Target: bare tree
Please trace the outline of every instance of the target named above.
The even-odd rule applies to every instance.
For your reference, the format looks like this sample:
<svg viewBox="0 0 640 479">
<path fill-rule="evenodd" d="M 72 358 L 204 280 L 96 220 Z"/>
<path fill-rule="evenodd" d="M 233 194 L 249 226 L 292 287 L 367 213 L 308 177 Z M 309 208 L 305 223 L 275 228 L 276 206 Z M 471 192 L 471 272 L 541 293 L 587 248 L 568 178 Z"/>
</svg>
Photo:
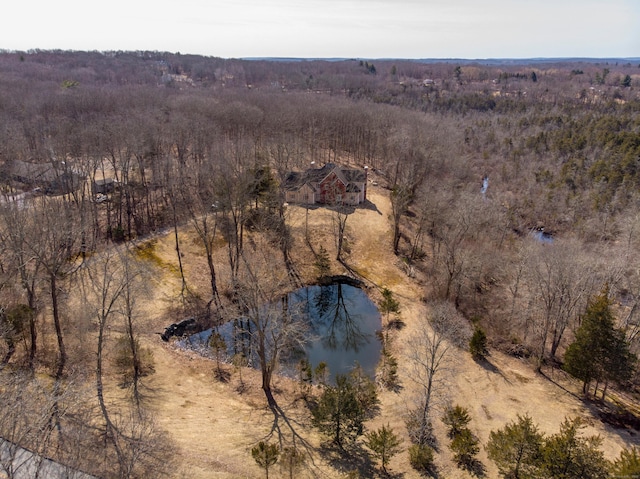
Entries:
<svg viewBox="0 0 640 479">
<path fill-rule="evenodd" d="M 194 180 L 190 183 L 185 180 L 181 191 L 183 198 L 183 202 L 188 212 L 190 221 L 197 233 L 205 249 L 206 258 L 210 276 L 211 294 L 211 299 L 208 303 L 209 310 L 212 303 L 219 309 L 221 303 L 218 288 L 216 268 L 213 257 L 214 251 L 214 241 L 218 232 L 218 217 L 220 213 L 220 204 L 215 201 L 215 184 L 213 174 L 206 165 L 200 165 L 192 174 Z"/>
<path fill-rule="evenodd" d="M 407 356 L 409 372 L 409 376 L 416 385 L 417 389 L 414 405 L 409 407 L 407 425 L 413 442 L 420 445 L 425 445 L 432 441 L 431 432 L 431 422 L 433 403 L 436 398 L 442 401 L 448 380 L 453 371 L 454 367 L 451 355 L 458 351 L 467 344 L 470 336 L 470 328 L 452 304 L 448 302 L 439 302 L 430 304 L 427 314 L 427 321 L 420 324 L 407 343 Z"/>
<path fill-rule="evenodd" d="M 300 312 L 289 305 L 286 294 L 289 283 L 286 268 L 274 261 L 267 245 L 256 245 L 249 251 L 245 250 L 243 257 L 242 279 L 238 283 L 238 304 L 241 314 L 248 318 L 251 328 L 251 336 L 253 345 L 262 374 L 262 388 L 271 407 L 276 405 L 271 388 L 273 376 L 278 367 L 281 356 L 288 353 L 295 345 L 302 343 L 305 329 Z"/>
<path fill-rule="evenodd" d="M 126 287 L 126 276 L 123 270 L 118 251 L 114 249 L 107 251 L 102 255 L 95 258 L 82 272 L 86 272 L 86 277 L 81 282 L 81 286 L 88 288 L 84 295 L 91 318 L 97 321 L 98 327 L 96 362 L 96 392 L 100 409 L 105 425 L 105 433 L 115 449 L 122 472 L 124 467 L 124 454 L 118 437 L 119 433 L 112 420 L 104 398 L 104 385 L 103 378 L 104 352 L 108 322 L 112 321 L 112 316 L 118 313 L 119 304 Z"/>
<path fill-rule="evenodd" d="M 334 236 L 336 240 L 336 261 L 342 262 L 343 260 L 342 255 L 344 247 L 344 242 L 346 230 L 346 226 L 350 211 L 349 207 L 345 206 L 340 203 L 333 207 L 333 212 L 332 219 L 334 232 Z"/>
<path fill-rule="evenodd" d="M 441 297 L 446 300 L 452 300 L 458 304 L 461 292 L 469 267 L 473 264 L 472 257 L 474 253 L 473 244 L 481 230 L 481 224 L 489 219 L 477 199 L 470 195 L 463 195 L 459 198 L 450 197 L 438 199 L 438 211 L 431 224 L 430 231 L 432 242 L 432 258 L 434 270 L 441 279 Z"/>
<path fill-rule="evenodd" d="M 118 476 L 122 478 L 137 477 L 146 462 L 153 464 L 158 469 L 167 451 L 155 450 L 155 445 L 160 443 L 157 429 L 152 418 L 148 417 L 140 407 L 139 396 L 136 403 L 137 408 L 128 415 L 110 411 L 105 400 L 105 385 L 103 380 L 107 334 L 114 320 L 114 316 L 121 315 L 125 316 L 125 328 L 132 350 L 134 370 L 134 376 L 141 376 L 141 360 L 133 326 L 135 310 L 134 293 L 135 274 L 125 247 L 120 248 L 115 247 L 92 259 L 81 272 L 86 274 L 81 284 L 86 287 L 85 296 L 88 310 L 98 326 L 96 354 L 96 392 L 101 415 L 105 429 L 105 435 L 113 447 L 118 465 Z"/>
<path fill-rule="evenodd" d="M 58 355 L 54 374 L 55 380 L 55 386 L 54 393 L 61 393 L 62 382 L 68 357 L 64 338 L 63 315 L 61 309 L 60 287 L 62 283 L 69 281 L 73 272 L 77 270 L 76 259 L 79 252 L 77 221 L 75 211 L 70 203 L 42 197 L 40 205 L 32 204 L 29 212 L 33 216 L 33 220 L 40 225 L 41 234 L 27 239 L 27 247 L 41 265 L 41 269 L 48 281 L 49 290 L 51 301 L 51 308 L 58 349 Z M 61 428 L 59 412 L 59 405 L 56 401 L 52 410 L 52 417 L 59 432 Z"/>
<path fill-rule="evenodd" d="M 0 470 L 9 478 L 28 477 L 24 474 L 37 474 L 41 466 L 42 456 L 38 455 L 44 452 L 50 439 L 50 432 L 49 423 L 54 399 L 51 394 L 30 376 L 13 373 L 9 375 L 3 374 L 0 378 L 3 393 L 0 397 Z M 26 448 L 37 454 L 35 455 L 26 453 Z"/>
<path fill-rule="evenodd" d="M 549 355 L 554 358 L 566 330 L 575 322 L 585 306 L 589 297 L 602 283 L 602 278 L 598 272 L 597 264 L 589 260 L 588 254 L 575 243 L 558 241 L 548 245 L 536 243 L 531 240 L 532 253 L 528 255 L 528 266 L 526 270 L 526 280 L 532 303 L 537 312 L 534 322 L 536 337 L 536 357 L 538 370 L 542 367 L 549 346 Z"/>
<path fill-rule="evenodd" d="M 37 349 L 37 343 L 38 331 L 36 322 L 38 314 L 38 284 L 41 279 L 40 272 L 41 263 L 38 259 L 39 255 L 30 250 L 31 246 L 37 248 L 41 245 L 36 242 L 31 242 L 30 238 L 36 237 L 39 233 L 39 225 L 28 211 L 13 202 L 9 202 L 0 208 L 4 228 L 2 243 L 6 248 L 3 257 L 8 259 L 9 264 L 5 266 L 7 274 L 11 269 L 16 272 L 27 299 L 26 303 L 31 311 L 28 328 L 30 342 L 28 366 L 33 370 Z"/>
</svg>

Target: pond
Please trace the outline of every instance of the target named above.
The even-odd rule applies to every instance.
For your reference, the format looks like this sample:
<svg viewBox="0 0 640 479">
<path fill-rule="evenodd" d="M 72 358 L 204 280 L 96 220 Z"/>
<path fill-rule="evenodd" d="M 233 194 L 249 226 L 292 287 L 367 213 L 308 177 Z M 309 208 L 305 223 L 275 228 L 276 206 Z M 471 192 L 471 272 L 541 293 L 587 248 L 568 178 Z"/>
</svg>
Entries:
<svg viewBox="0 0 640 479">
<path fill-rule="evenodd" d="M 308 286 L 288 294 L 288 305 L 291 309 L 295 307 L 300 311 L 308 328 L 306 341 L 302 350 L 282 357 L 280 374 L 294 377 L 297 363 L 306 356 L 314 369 L 323 360 L 329 368 L 329 379 L 332 383 L 337 374 L 347 374 L 357 362 L 372 379 L 381 354 L 382 346 L 376 332 L 381 329 L 381 316 L 376 306 L 360 288 L 342 283 Z M 251 353 L 250 336 L 250 326 L 247 321 L 235 320 L 220 326 L 218 330 L 228 346 L 227 354 L 228 358 L 241 350 L 255 366 L 256 361 Z M 207 344 L 212 331 L 208 330 L 181 341 L 183 346 L 198 350 L 209 355 Z"/>
</svg>

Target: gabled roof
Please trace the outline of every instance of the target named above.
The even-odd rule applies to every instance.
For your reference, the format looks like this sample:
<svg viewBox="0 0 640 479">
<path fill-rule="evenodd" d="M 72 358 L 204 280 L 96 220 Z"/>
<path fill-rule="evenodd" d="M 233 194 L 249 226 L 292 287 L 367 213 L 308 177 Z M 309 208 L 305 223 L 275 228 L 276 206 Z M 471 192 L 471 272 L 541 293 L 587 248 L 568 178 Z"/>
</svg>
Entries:
<svg viewBox="0 0 640 479">
<path fill-rule="evenodd" d="M 342 171 L 344 175 L 348 182 L 358 182 L 365 183 L 367 179 L 366 171 L 359 169 L 343 169 Z"/>
<path fill-rule="evenodd" d="M 311 188 L 315 193 L 316 189 L 306 177 L 306 173 L 298 172 L 288 172 L 283 183 L 283 189 L 290 191 L 297 191 L 306 185 Z"/>
<path fill-rule="evenodd" d="M 56 180 L 58 175 L 52 167 L 52 165 L 47 163 L 32 163 L 19 160 L 15 160 L 8 164 L 7 170 L 13 177 L 27 179 L 30 181 L 44 181 L 44 182 Z"/>
<path fill-rule="evenodd" d="M 283 187 L 288 190 L 298 190 L 305 184 L 309 184 L 312 188 L 314 184 L 319 184 L 332 173 L 335 173 L 338 179 L 346 186 L 354 182 L 359 182 L 364 183 L 366 180 L 366 172 L 362 170 L 343 168 L 333 163 L 328 163 L 320 168 L 311 168 L 303 172 L 289 172 L 285 178 L 283 183 Z"/>
</svg>

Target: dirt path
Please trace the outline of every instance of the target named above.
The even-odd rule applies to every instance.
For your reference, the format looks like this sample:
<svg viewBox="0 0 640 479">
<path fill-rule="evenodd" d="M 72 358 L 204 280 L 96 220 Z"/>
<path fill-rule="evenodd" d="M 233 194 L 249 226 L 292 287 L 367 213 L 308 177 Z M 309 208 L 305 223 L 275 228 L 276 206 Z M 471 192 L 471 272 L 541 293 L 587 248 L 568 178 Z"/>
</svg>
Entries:
<svg viewBox="0 0 640 479">
<path fill-rule="evenodd" d="M 155 351 L 156 373 L 149 383 L 149 394 L 159 422 L 169 432 L 179 452 L 179 464 L 174 477 L 190 477 L 194 479 L 256 477 L 260 474 L 249 453 L 251 447 L 258 441 L 267 437 L 273 425 L 273 416 L 266 407 L 257 374 L 246 369 L 243 373 L 248 388 L 242 395 L 237 393 L 238 378 L 235 373 L 228 384 L 213 381 L 213 363 L 190 353 L 176 350 L 150 331 L 143 340 Z M 471 427 L 485 445 L 491 430 L 501 427 L 519 414 L 529 413 L 544 432 L 554 433 L 565 416 L 592 416 L 578 398 L 552 381 L 534 373 L 531 366 L 519 360 L 494 352 L 484 367 L 473 361 L 468 353 L 461 351 L 455 354 L 456 373 L 450 377 L 446 393 L 449 401 L 468 408 L 472 416 Z M 389 287 L 400 301 L 405 328 L 397 333 L 393 347 L 398 358 L 403 362 L 403 346 L 421 321 L 425 321 L 424 288 L 404 272 L 391 250 L 390 207 L 387 191 L 377 188 L 369 191 L 370 207 L 357 209 L 347 220 L 347 242 L 352 254 L 346 256 L 347 263 L 372 285 L 368 291 L 375 301 L 379 296 L 378 288 Z M 312 277 L 314 256 L 304 241 L 306 231 L 314 248 L 325 247 L 333 258 L 336 254 L 331 227 L 331 212 L 322 208 L 312 210 L 291 206 L 288 213 L 296 243 L 293 258 L 305 279 Z M 400 376 L 403 386 L 399 393 L 381 392 L 381 415 L 366 426 L 373 428 L 389 423 L 398 433 L 405 434 L 403 416 L 412 385 L 406 371 L 401 367 Z M 293 386 L 286 380 L 278 379 L 276 386 L 284 391 L 277 397 L 305 440 L 317 448 L 321 439 L 311 427 L 308 413 L 301 404 L 292 405 L 287 390 Z M 606 427 L 599 421 L 591 419 L 586 433 L 602 435 L 604 451 L 609 459 L 617 456 L 621 448 L 637 440 L 625 433 L 619 433 Z M 179 283 L 170 273 L 156 288 L 158 309 L 148 308 L 148 324 L 166 324 L 168 320 L 157 318 L 176 295 Z M 438 464 L 441 476 L 454 479 L 470 476 L 454 467 L 449 460 L 445 433 L 440 421 L 435 419 L 436 432 L 442 440 Z M 340 477 L 339 472 L 327 466 L 316 453 L 313 467 L 306 473 L 306 477 Z M 390 470 L 404 473 L 404 479 L 420 477 L 408 466 L 407 453 L 402 453 L 391 461 Z M 186 270 L 197 270 L 200 259 L 192 257 L 198 249 L 187 245 L 184 250 Z M 487 477 L 497 477 L 497 472 L 482 449 L 479 458 L 487 467 Z M 171 262 L 171 241 L 164 239 L 165 260 Z M 334 273 L 343 273 L 339 264 L 333 263 Z"/>
</svg>

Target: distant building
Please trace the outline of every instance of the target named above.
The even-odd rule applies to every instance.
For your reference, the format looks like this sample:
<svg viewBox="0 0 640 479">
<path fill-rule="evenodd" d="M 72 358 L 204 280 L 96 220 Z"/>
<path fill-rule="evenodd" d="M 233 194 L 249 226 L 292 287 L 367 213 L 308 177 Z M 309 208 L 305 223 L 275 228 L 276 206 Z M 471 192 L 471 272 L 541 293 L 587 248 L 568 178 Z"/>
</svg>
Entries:
<svg viewBox="0 0 640 479">
<path fill-rule="evenodd" d="M 39 163 L 16 160 L 7 162 L 3 165 L 0 175 L 6 181 L 14 181 L 25 185 L 32 188 L 40 188 L 44 193 L 55 194 L 67 193 L 77 190 L 80 186 L 83 177 L 74 172 L 63 162 Z"/>
<path fill-rule="evenodd" d="M 367 176 L 367 166 L 363 169 L 352 169 L 339 166 L 333 163 L 329 163 L 320 168 L 310 168 L 303 172 L 289 172 L 286 177 L 283 186 L 286 202 L 302 204 L 334 204 L 339 203 L 349 205 L 357 205 L 366 201 Z"/>
<path fill-rule="evenodd" d="M 92 194 L 105 194 L 113 192 L 117 185 L 117 181 L 113 178 L 103 178 L 101 179 L 97 179 L 93 181 L 92 188 Z"/>
</svg>

